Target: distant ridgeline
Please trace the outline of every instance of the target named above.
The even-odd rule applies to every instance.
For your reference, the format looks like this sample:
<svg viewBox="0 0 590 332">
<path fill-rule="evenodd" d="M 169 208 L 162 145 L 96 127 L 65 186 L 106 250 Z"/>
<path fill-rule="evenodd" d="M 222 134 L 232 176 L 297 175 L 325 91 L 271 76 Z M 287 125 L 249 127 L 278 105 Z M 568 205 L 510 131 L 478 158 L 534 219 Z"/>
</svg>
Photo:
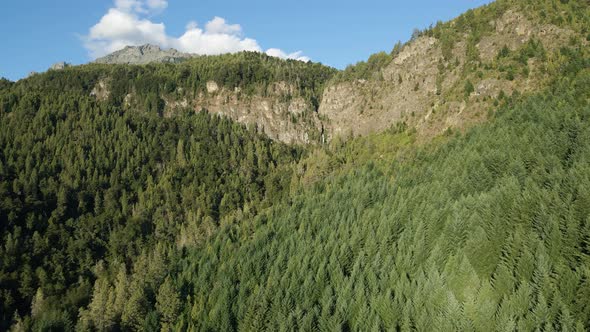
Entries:
<svg viewBox="0 0 590 332">
<path fill-rule="evenodd" d="M 198 56 L 186 59 L 179 63 L 151 63 L 146 65 L 92 64 L 50 71 L 45 74 L 30 77 L 27 85 L 41 89 L 47 88 L 56 90 L 73 89 L 93 96 L 112 105 L 126 110 L 147 111 L 169 117 L 181 110 L 191 109 L 197 111 L 206 110 L 212 113 L 224 115 L 236 121 L 257 127 L 271 138 L 289 143 L 320 143 L 323 128 L 317 114 L 324 84 L 337 70 L 315 63 L 308 63 L 292 60 L 284 60 L 254 52 L 215 56 Z M 142 47 L 128 48 L 120 52 L 142 49 L 141 54 L 147 54 L 144 48 L 151 49 L 155 46 L 146 45 Z M 167 56 L 150 53 L 149 59 L 161 59 Z"/>
<path fill-rule="evenodd" d="M 340 72 L 320 64 L 282 60 L 257 53 L 194 57 L 162 63 L 66 65 L 14 82 L 0 78 L 0 330 L 33 331 L 179 330 L 202 331 L 337 331 L 590 330 L 590 6 L 586 0 L 498 1 L 416 34 L 411 41 Z M 168 52 L 148 46 L 124 49 L 122 55 Z"/>
</svg>

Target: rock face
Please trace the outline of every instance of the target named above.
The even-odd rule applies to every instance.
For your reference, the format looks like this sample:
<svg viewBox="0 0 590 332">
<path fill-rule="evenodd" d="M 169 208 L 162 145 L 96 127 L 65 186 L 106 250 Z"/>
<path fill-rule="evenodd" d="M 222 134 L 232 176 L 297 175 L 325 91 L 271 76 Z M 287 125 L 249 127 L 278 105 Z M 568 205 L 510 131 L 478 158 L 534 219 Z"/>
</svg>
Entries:
<svg viewBox="0 0 590 332">
<path fill-rule="evenodd" d="M 322 124 L 312 104 L 300 95 L 296 88 L 284 82 L 275 82 L 264 91 L 259 91 L 251 95 L 245 95 L 238 89 L 231 89 L 219 88 L 215 82 L 207 82 L 207 92 L 201 94 L 194 100 L 190 104 L 195 111 L 207 110 L 212 113 L 226 116 L 238 122 L 254 126 L 271 138 L 282 142 L 303 144 L 316 143 L 320 140 Z"/>
<path fill-rule="evenodd" d="M 534 38 L 542 43 L 544 48 L 550 52 L 566 45 L 573 32 L 548 24 L 535 24 L 518 12 L 509 9 L 498 20 L 490 22 L 493 33 L 483 36 L 476 46 L 480 61 L 480 74 L 475 71 L 465 76 L 464 69 L 468 60 L 466 55 L 468 35 L 463 36 L 453 47 L 451 61 L 444 60 L 441 42 L 433 37 L 423 36 L 404 46 L 401 52 L 387 65 L 380 72 L 377 79 L 332 82 L 325 88 L 319 110 L 320 118 L 327 119 L 324 125 L 329 139 L 336 136 L 363 135 L 384 130 L 399 122 L 404 122 L 411 127 L 415 127 L 422 138 L 435 136 L 450 128 L 464 128 L 485 119 L 487 110 L 493 107 L 493 99 L 503 92 L 508 95 L 517 90 L 522 93 L 539 89 L 544 80 L 541 68 L 542 64 L 530 59 L 527 68 L 530 73 L 527 77 L 520 75 L 510 79 L 491 65 L 504 45 L 511 51 L 515 51 Z M 468 79 L 476 90 L 466 97 L 464 87 Z"/>
<path fill-rule="evenodd" d="M 317 112 L 317 105 L 313 104 L 309 97 L 304 97 L 306 92 L 301 90 L 293 84 L 282 81 L 256 86 L 254 91 L 243 92 L 239 87 L 229 88 L 220 83 L 213 80 L 205 81 L 205 90 L 193 93 L 187 92 L 180 88 L 173 93 L 162 94 L 158 96 L 166 103 L 162 115 L 169 117 L 174 116 L 178 111 L 192 109 L 196 112 L 206 111 L 215 114 L 226 116 L 237 122 L 256 127 L 260 131 L 273 139 L 288 143 L 303 144 L 316 143 L 320 142 L 323 127 Z M 145 45 L 137 47 L 129 47 L 99 59 L 95 62 L 106 64 L 144 64 L 156 62 L 181 62 L 196 55 L 184 54 L 172 49 L 163 51 L 159 46 L 150 45 Z M 95 85 L 90 94 L 98 100 L 107 100 L 110 95 L 112 80 L 108 77 L 103 77 Z M 142 103 L 136 98 L 136 93 L 131 87 L 124 98 L 124 106 L 129 109 L 139 109 L 143 107 Z"/>
<path fill-rule="evenodd" d="M 320 142 L 323 126 L 313 104 L 307 99 L 302 96 L 300 91 L 292 85 L 285 82 L 276 82 L 265 88 L 260 87 L 253 93 L 245 94 L 238 88 L 230 89 L 219 86 L 215 81 L 208 81 L 206 85 L 207 89 L 193 98 L 176 99 L 172 98 L 165 98 L 165 109 L 164 116 L 172 118 L 179 110 L 191 109 L 197 112 L 205 111 L 215 114 L 226 116 L 237 122 L 256 127 L 260 131 L 272 139 L 287 143 L 304 144 L 312 144 Z M 95 88 L 93 92 L 96 97 L 104 96 L 104 86 L 99 84 Z M 129 105 L 133 105 L 133 94 L 129 94 L 126 99 Z"/>
<path fill-rule="evenodd" d="M 100 79 L 93 89 L 90 94 L 92 96 L 99 100 L 104 101 L 108 99 L 110 95 L 110 92 L 108 86 L 109 86 L 109 82 L 104 79 Z"/>
<path fill-rule="evenodd" d="M 177 63 L 195 56 L 195 55 L 180 52 L 174 49 L 170 49 L 162 50 L 159 46 L 148 44 L 140 46 L 128 46 L 123 49 L 110 54 L 104 57 L 95 60 L 96 63 L 109 64 L 137 64 L 160 63 Z"/>
<path fill-rule="evenodd" d="M 63 62 L 58 62 L 52 65 L 49 69 L 52 70 L 62 70 L 66 68 L 72 66 L 69 63 L 65 62 L 61 61 Z"/>
</svg>

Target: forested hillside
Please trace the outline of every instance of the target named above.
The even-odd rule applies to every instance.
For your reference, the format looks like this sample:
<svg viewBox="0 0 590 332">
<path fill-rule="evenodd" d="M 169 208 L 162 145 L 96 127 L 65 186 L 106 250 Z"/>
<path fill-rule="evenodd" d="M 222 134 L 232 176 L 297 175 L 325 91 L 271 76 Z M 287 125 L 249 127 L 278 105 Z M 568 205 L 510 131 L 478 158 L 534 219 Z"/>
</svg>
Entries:
<svg viewBox="0 0 590 332">
<path fill-rule="evenodd" d="M 554 83 L 550 89 L 534 96 L 509 98 L 494 114 L 490 124 L 447 138 L 443 144 L 414 149 L 403 149 L 408 133 L 384 134 L 359 140 L 332 151 L 329 162 L 347 166 L 347 160 L 355 164 L 351 170 L 315 183 L 308 189 L 254 218 L 251 223 L 220 232 L 209 247 L 193 249 L 181 261 L 175 289 L 187 290 L 184 308 L 176 327 L 198 330 L 313 330 L 332 331 L 399 330 L 440 331 L 473 330 L 479 331 L 586 330 L 590 327 L 590 191 L 590 104 L 590 63 L 587 55 L 563 50 L 573 66 L 561 69 L 571 75 Z M 375 158 L 358 163 L 356 148 L 373 149 Z M 402 146 L 384 147 L 377 143 L 392 136 L 402 140 Z M 378 157 L 389 154 L 398 156 L 384 161 Z"/>
<path fill-rule="evenodd" d="M 89 73 L 58 72 L 13 84 L 5 82 L 0 93 L 0 218 L 2 245 L 0 249 L 0 277 L 1 329 L 7 328 L 18 314 L 29 315 L 38 323 L 34 329 L 72 327 L 78 318 L 78 308 L 88 305 L 96 277 L 143 264 L 152 286 L 142 285 L 142 291 L 149 299 L 154 297 L 162 280 L 170 271 L 169 261 L 174 250 L 204 242 L 223 224 L 250 215 L 280 199 L 290 184 L 290 169 L 284 166 L 300 157 L 301 150 L 268 140 L 251 129 L 205 112 L 186 111 L 165 119 L 149 108 L 142 112 L 124 111 L 112 100 L 100 102 L 87 93 L 93 78 Z"/>
<path fill-rule="evenodd" d="M 302 98 L 311 110 L 283 113 L 293 125 L 324 123 L 318 112 L 327 85 L 358 79 L 381 81 L 373 75 L 394 59 L 383 53 L 365 63 L 339 73 L 319 64 L 285 61 L 254 53 L 192 58 L 179 64 L 154 64 L 138 66 L 93 64 L 49 71 L 14 83 L 0 78 L 0 330 L 27 331 L 434 331 L 590 331 L 590 56 L 588 28 L 585 1 L 542 1 L 536 4 L 503 0 L 467 15 L 470 29 L 487 24 L 496 7 L 504 13 L 529 8 L 528 20 L 543 19 L 574 33 L 576 38 L 549 50 L 532 38 L 513 49 L 500 47 L 489 68 L 479 62 L 463 78 L 491 75 L 505 77 L 512 71 L 531 88 L 486 96 L 479 124 L 466 128 L 449 127 L 426 142 L 414 121 L 392 121 L 383 130 L 360 137 L 337 137 L 321 145 L 289 145 L 269 138 L 255 122 L 245 125 L 206 109 L 224 104 L 227 96 L 263 103 L 275 98 L 279 104 Z M 459 38 L 451 23 L 436 26 L 416 38 Z M 541 81 L 528 78 L 525 64 L 538 64 L 546 61 Z M 479 96 L 471 96 L 468 78 L 459 87 L 468 109 Z"/>
<path fill-rule="evenodd" d="M 317 112 L 325 82 L 337 71 L 319 63 L 283 60 L 252 51 L 215 56 L 198 56 L 176 64 L 153 63 L 145 65 L 116 65 L 96 64 L 68 67 L 61 70 L 50 70 L 46 73 L 33 75 L 27 79 L 27 87 L 42 93 L 47 90 L 71 89 L 83 94 L 94 96 L 97 100 L 109 102 L 112 106 L 127 110 L 155 112 L 166 117 L 187 109 L 198 111 L 207 110 L 211 113 L 223 115 L 243 124 L 257 127 L 270 138 L 288 143 L 320 143 L 322 128 Z"/>
</svg>

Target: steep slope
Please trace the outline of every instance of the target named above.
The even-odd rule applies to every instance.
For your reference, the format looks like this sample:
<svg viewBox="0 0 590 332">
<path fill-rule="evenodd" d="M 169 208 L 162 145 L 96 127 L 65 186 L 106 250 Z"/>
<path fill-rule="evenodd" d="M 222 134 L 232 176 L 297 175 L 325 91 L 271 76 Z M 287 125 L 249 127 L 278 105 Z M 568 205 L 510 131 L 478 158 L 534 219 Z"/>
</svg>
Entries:
<svg viewBox="0 0 590 332">
<path fill-rule="evenodd" d="M 470 11 L 447 23 L 440 23 L 414 36 L 413 40 L 403 46 L 397 45 L 391 54 L 377 54 L 368 61 L 348 68 L 329 83 L 326 87 L 319 110 L 321 117 L 327 119 L 325 126 L 329 136 L 365 135 L 369 133 L 383 130 L 398 122 L 404 122 L 411 127 L 415 127 L 421 136 L 433 137 L 450 128 L 464 128 L 486 119 L 487 113 L 499 98 L 516 93 L 525 93 L 543 88 L 552 76 L 558 74 L 559 68 L 563 63 L 559 48 L 573 44 L 587 48 L 588 27 L 590 23 L 590 7 L 586 1 L 522 1 L 500 0 L 489 5 Z"/>
<path fill-rule="evenodd" d="M 147 72 L 163 88 L 153 92 L 164 104 L 163 114 L 170 116 L 175 110 L 189 107 L 197 111 L 203 110 L 227 116 L 238 122 L 256 126 L 270 137 L 283 142 L 311 144 L 324 143 L 338 136 L 364 135 L 385 130 L 400 123 L 417 130 L 420 140 L 424 141 L 453 129 L 462 130 L 487 119 L 489 111 L 505 97 L 517 93 L 526 93 L 542 89 L 564 64 L 560 49 L 567 46 L 588 47 L 588 27 L 590 23 L 590 6 L 583 0 L 561 1 L 548 0 L 532 1 L 499 0 L 488 5 L 468 12 L 449 22 L 439 23 L 417 34 L 405 45 L 398 44 L 391 53 L 380 53 L 341 72 L 316 64 L 280 60 L 255 53 L 217 56 L 196 56 L 149 45 L 128 47 L 96 61 L 105 64 L 151 64 L 134 70 Z M 103 100 L 118 80 L 130 81 L 136 73 L 123 77 L 104 74 L 93 93 Z M 142 108 L 132 102 L 136 92 L 132 83 L 127 83 L 125 98 L 127 107 Z M 262 84 L 254 83 L 261 69 Z M 175 69 L 160 63 L 177 63 Z M 248 80 L 250 85 L 245 91 L 243 83 Z M 164 78 L 157 71 L 168 72 Z M 176 90 L 170 90 L 172 85 L 178 85 Z"/>
<path fill-rule="evenodd" d="M 501 1 L 429 30 L 393 54 L 380 54 L 340 73 L 319 64 L 285 61 L 254 53 L 192 58 L 179 64 L 120 65 L 94 64 L 54 70 L 16 82 L 0 81 L 0 329 L 45 331 L 166 330 L 235 331 L 498 330 L 590 330 L 590 56 L 586 2 L 564 1 Z M 321 143 L 327 132 L 329 145 L 295 147 L 268 139 L 261 131 L 280 141 Z M 337 138 L 350 132 L 363 135 L 346 141 Z M 557 31 L 552 38 L 538 36 Z"/>
<path fill-rule="evenodd" d="M 96 277 L 108 275 L 113 268 L 126 272 L 126 265 L 143 264 L 155 283 L 150 290 L 143 284 L 141 292 L 154 295 L 164 277 L 171 272 L 169 262 L 185 246 L 206 242 L 221 224 L 272 205 L 288 192 L 291 172 L 290 163 L 299 158 L 302 150 L 286 146 L 226 118 L 204 112 L 180 111 L 172 117 L 163 118 L 150 108 L 140 112 L 121 109 L 114 90 L 111 100 L 99 101 L 88 92 L 104 71 L 69 69 L 53 71 L 14 83 L 0 80 L 0 328 L 3 332 L 15 323 L 16 330 L 53 331 L 71 331 L 79 318 L 80 309 L 85 308 L 91 298 Z M 96 328 L 104 331 L 113 328 L 115 318 L 104 312 L 106 302 L 90 308 L 90 314 L 111 317 Z M 138 318 L 127 311 L 122 318 L 128 328 Z"/>
<path fill-rule="evenodd" d="M 392 158 L 358 161 L 358 154 L 366 154 L 374 135 L 356 139 L 354 144 L 337 149 L 329 163 L 350 160 L 357 164 L 344 174 L 330 173 L 307 189 L 245 223 L 229 225 L 207 246 L 192 248 L 179 265 L 182 270 L 175 282 L 175 289 L 189 290 L 175 328 L 198 330 L 273 330 L 332 331 L 399 330 L 480 331 L 587 330 L 590 326 L 590 191 L 590 103 L 590 60 L 588 52 L 568 55 L 568 61 L 577 64 L 566 72 L 568 77 L 551 82 L 550 88 L 530 97 L 508 98 L 486 125 L 477 126 L 440 144 L 402 151 Z M 406 134 L 384 133 L 378 139 L 388 137 L 403 139 Z"/>
</svg>

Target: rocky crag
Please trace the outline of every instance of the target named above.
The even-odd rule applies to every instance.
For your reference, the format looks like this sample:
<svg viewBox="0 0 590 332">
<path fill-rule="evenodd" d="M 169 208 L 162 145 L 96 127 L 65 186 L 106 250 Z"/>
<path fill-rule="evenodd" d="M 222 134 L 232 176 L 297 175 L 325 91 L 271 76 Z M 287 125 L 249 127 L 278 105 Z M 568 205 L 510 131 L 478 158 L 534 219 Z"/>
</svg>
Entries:
<svg viewBox="0 0 590 332">
<path fill-rule="evenodd" d="M 428 138 L 438 135 L 450 129 L 462 129 L 486 119 L 500 98 L 516 93 L 525 93 L 542 88 L 551 77 L 550 70 L 559 60 L 559 50 L 577 37 L 582 37 L 574 30 L 541 21 L 535 21 L 518 11 L 510 9 L 488 22 L 485 32 L 474 39 L 470 30 L 460 31 L 451 47 L 429 30 L 404 46 L 399 53 L 394 55 L 390 63 L 378 70 L 368 79 L 337 79 L 326 86 L 319 110 L 320 117 L 327 119 L 325 126 L 330 136 L 364 135 L 386 129 L 400 122 L 416 129 L 419 137 Z M 448 29 L 458 29 L 459 19 L 446 23 Z M 579 38 L 581 45 L 587 45 L 585 38 Z M 494 9 L 483 7 L 479 12 Z"/>
</svg>

